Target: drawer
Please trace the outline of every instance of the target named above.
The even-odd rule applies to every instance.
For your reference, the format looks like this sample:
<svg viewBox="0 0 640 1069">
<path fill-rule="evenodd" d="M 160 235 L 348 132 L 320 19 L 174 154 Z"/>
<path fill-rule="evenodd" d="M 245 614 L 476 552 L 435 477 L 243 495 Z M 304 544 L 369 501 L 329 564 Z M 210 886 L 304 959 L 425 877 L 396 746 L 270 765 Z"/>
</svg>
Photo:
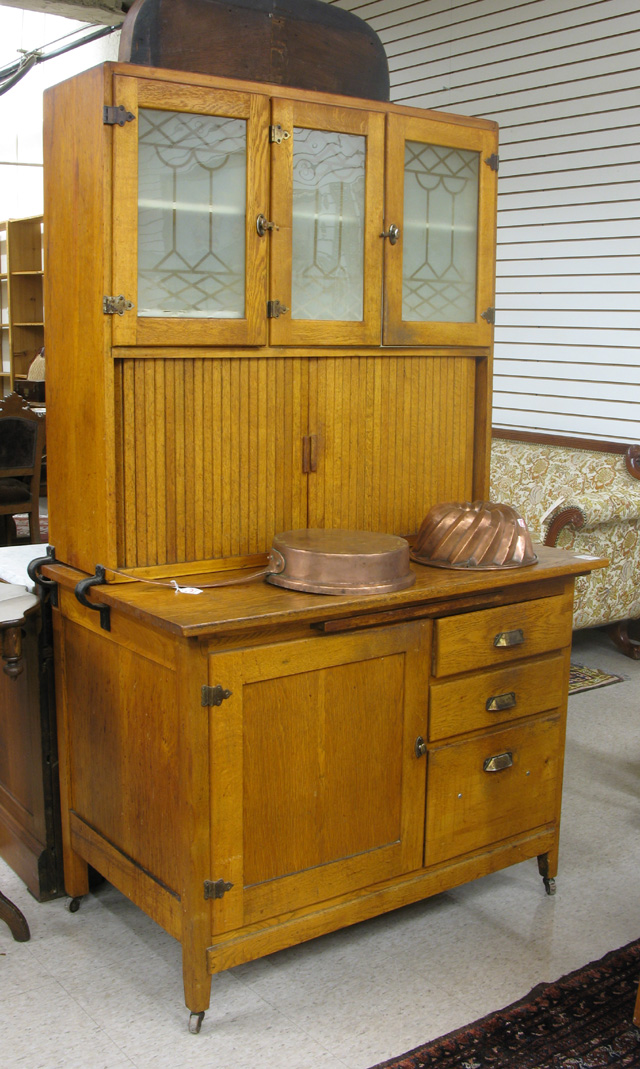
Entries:
<svg viewBox="0 0 640 1069">
<path fill-rule="evenodd" d="M 557 822 L 559 812 L 564 742 L 561 717 L 557 714 L 458 743 L 431 750 L 428 755 L 427 802 L 425 864 L 430 865 L 483 848 L 541 826 Z M 498 766 L 510 760 L 509 766 L 496 771 L 485 771 L 486 764 L 493 758 Z"/>
<path fill-rule="evenodd" d="M 429 740 L 434 741 L 492 727 L 534 714 L 552 710 L 564 705 L 566 694 L 565 674 L 566 656 L 563 652 L 500 668 L 486 670 L 432 684 L 430 688 L 429 729 Z"/>
<path fill-rule="evenodd" d="M 505 664 L 517 659 L 561 649 L 571 643 L 573 597 L 571 592 L 546 598 L 437 619 L 434 626 L 434 676 L 439 677 L 455 674 L 479 668 Z"/>
</svg>

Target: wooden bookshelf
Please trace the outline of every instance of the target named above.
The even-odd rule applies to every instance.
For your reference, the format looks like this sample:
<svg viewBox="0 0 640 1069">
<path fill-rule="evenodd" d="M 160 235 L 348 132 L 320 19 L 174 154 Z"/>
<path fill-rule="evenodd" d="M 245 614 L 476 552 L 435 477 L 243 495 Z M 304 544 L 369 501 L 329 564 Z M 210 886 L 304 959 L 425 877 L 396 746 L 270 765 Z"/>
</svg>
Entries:
<svg viewBox="0 0 640 1069">
<path fill-rule="evenodd" d="M 0 382 L 3 394 L 11 392 L 17 379 L 25 379 L 30 365 L 44 345 L 43 264 L 43 220 L 42 215 L 0 222 L 0 264 L 2 363 Z"/>
</svg>

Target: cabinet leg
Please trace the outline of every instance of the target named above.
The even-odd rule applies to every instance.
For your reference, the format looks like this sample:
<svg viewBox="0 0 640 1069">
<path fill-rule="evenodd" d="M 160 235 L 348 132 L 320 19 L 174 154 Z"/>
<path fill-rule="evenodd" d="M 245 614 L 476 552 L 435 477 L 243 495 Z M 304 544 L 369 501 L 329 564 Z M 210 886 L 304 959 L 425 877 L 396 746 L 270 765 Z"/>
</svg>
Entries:
<svg viewBox="0 0 640 1069">
<path fill-rule="evenodd" d="M 542 877 L 545 890 L 548 895 L 554 895 L 556 891 L 555 875 L 557 874 L 558 863 L 558 853 L 556 849 L 537 856 L 539 873 Z"/>
<path fill-rule="evenodd" d="M 205 1012 L 209 1008 L 212 979 L 207 967 L 206 956 L 206 951 L 203 947 L 194 957 L 183 946 L 183 975 L 185 999 L 185 1003 L 191 1014 L 189 1025 L 189 1032 L 199 1032 Z"/>
<path fill-rule="evenodd" d="M 64 871 L 65 891 L 72 901 L 78 900 L 89 893 L 89 866 L 79 855 L 69 848 L 64 848 Z M 69 904 L 70 911 L 75 912 L 79 905 L 79 901 L 74 910 Z"/>
</svg>

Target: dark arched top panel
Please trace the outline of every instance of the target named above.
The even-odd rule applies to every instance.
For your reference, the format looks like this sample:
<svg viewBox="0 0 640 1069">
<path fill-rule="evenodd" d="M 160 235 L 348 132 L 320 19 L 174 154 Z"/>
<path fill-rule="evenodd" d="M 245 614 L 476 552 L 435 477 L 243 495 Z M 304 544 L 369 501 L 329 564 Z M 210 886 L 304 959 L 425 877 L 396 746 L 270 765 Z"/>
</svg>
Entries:
<svg viewBox="0 0 640 1069">
<path fill-rule="evenodd" d="M 383 46 L 377 35 L 363 19 L 321 0 L 151 0 L 136 0 L 123 23 L 119 56 L 121 62 L 262 82 L 384 101 L 389 100 L 389 70 Z"/>
</svg>

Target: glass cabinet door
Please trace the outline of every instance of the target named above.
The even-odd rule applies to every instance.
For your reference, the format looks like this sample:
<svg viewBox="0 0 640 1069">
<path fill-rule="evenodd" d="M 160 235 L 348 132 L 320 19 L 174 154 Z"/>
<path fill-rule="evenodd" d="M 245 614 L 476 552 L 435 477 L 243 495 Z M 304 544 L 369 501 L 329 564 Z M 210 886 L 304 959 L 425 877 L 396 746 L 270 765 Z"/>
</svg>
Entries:
<svg viewBox="0 0 640 1069">
<path fill-rule="evenodd" d="M 383 335 L 386 344 L 444 344 L 448 345 L 491 344 L 493 299 L 496 186 L 496 173 L 490 161 L 497 150 L 495 131 L 420 118 L 389 115 L 387 133 L 387 175 L 385 217 L 385 313 Z"/>
<path fill-rule="evenodd" d="M 270 299 L 279 303 L 272 307 L 270 338 L 273 344 L 380 344 L 382 186 L 384 115 L 352 109 L 277 99 L 272 104 L 272 121 L 278 139 L 272 146 L 272 184 L 270 246 Z"/>
<path fill-rule="evenodd" d="M 113 257 L 114 293 L 133 305 L 114 317 L 114 343 L 142 345 L 265 344 L 267 251 L 256 230 L 256 217 L 266 209 L 268 182 L 268 100 L 257 94 L 237 93 L 121 77 L 115 79 L 115 100 L 135 117 L 114 130 L 114 174 L 113 197 L 114 226 Z"/>
</svg>

